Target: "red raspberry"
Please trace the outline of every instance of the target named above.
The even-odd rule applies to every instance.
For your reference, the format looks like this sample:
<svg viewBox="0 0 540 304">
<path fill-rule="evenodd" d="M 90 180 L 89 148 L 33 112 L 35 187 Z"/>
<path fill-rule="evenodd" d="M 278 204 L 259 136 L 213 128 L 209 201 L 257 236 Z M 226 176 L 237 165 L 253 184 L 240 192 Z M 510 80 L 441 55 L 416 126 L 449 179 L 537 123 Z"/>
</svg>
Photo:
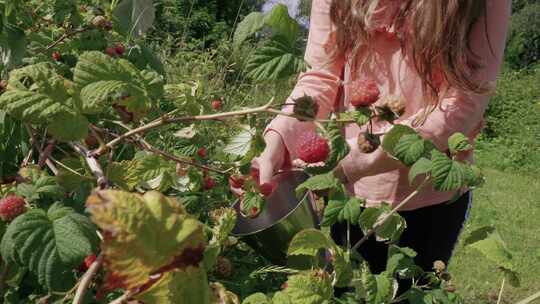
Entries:
<svg viewBox="0 0 540 304">
<path fill-rule="evenodd" d="M 260 186 L 260 192 L 263 196 L 267 197 L 271 195 L 274 191 L 276 186 L 274 183 L 265 183 L 261 185 Z"/>
<path fill-rule="evenodd" d="M 79 267 L 79 271 L 82 272 L 86 272 L 96 259 L 97 258 L 95 254 L 91 254 L 85 258 L 83 262 Z"/>
<path fill-rule="evenodd" d="M 328 157 L 330 152 L 330 148 L 327 140 L 323 138 L 314 132 L 306 132 L 300 136 L 299 140 L 299 144 L 297 148 L 297 153 L 300 159 L 305 162 L 310 164 L 313 163 L 324 162 Z"/>
<path fill-rule="evenodd" d="M 350 102 L 355 107 L 365 107 L 370 105 L 376 102 L 379 98 L 380 92 L 378 88 L 376 83 L 371 79 L 364 80 L 357 80 L 352 82 L 349 86 Z"/>
<path fill-rule="evenodd" d="M 0 218 L 5 221 L 10 221 L 26 211 L 25 200 L 19 196 L 11 195 L 0 200 Z"/>
<path fill-rule="evenodd" d="M 258 168 L 252 167 L 251 166 L 250 172 L 250 176 L 254 179 L 257 184 L 259 184 L 260 177 L 260 173 Z"/>
<path fill-rule="evenodd" d="M 210 190 L 214 188 L 216 184 L 215 180 L 213 178 L 209 177 L 208 177 L 204 179 L 204 184 L 203 186 L 204 190 Z"/>
<path fill-rule="evenodd" d="M 202 147 L 198 149 L 197 154 L 200 155 L 198 156 L 202 158 L 206 158 L 207 154 L 206 149 L 203 147 Z"/>
<path fill-rule="evenodd" d="M 54 61 L 60 61 L 62 56 L 61 55 L 58 51 L 56 51 L 52 53 L 52 57 Z"/>
<path fill-rule="evenodd" d="M 114 48 L 110 47 L 106 48 L 106 51 L 105 51 L 107 55 L 109 55 L 111 57 L 116 57 L 117 55 L 116 50 Z"/>
<path fill-rule="evenodd" d="M 250 212 L 249 217 L 253 219 L 254 218 L 256 218 L 259 214 L 259 209 L 256 207 L 252 207 L 254 208 L 251 208 Z"/>
<path fill-rule="evenodd" d="M 244 177 L 240 176 L 231 176 L 229 179 L 229 183 L 231 187 L 236 188 L 242 188 L 244 185 L 245 181 Z"/>
<path fill-rule="evenodd" d="M 122 56 L 124 54 L 125 50 L 125 46 L 121 43 L 116 43 L 114 47 L 115 53 L 120 56 Z"/>
<path fill-rule="evenodd" d="M 217 100 L 213 100 L 211 104 L 212 108 L 217 111 L 221 109 L 222 105 L 222 101 L 219 99 L 215 99 Z"/>
</svg>

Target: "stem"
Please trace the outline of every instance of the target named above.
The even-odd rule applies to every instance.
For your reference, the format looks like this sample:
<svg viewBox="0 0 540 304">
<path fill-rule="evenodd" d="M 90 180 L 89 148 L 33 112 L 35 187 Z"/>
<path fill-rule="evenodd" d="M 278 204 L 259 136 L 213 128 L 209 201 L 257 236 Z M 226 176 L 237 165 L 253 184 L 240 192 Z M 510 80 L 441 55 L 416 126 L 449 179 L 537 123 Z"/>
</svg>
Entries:
<svg viewBox="0 0 540 304">
<path fill-rule="evenodd" d="M 76 30 L 72 32 L 68 32 L 64 33 L 61 37 L 48 46 L 47 46 L 45 50 L 47 51 L 55 47 L 59 44 L 61 43 L 68 38 L 72 37 L 73 36 L 84 32 L 88 30 L 90 28 L 88 27 L 84 27 L 84 28 Z"/>
<path fill-rule="evenodd" d="M 79 285 L 76 291 L 74 299 L 72 303 L 75 304 L 81 304 L 84 298 L 84 296 L 92 280 L 97 273 L 103 262 L 103 256 L 101 253 L 97 258 L 91 265 L 82 277 L 80 281 Z"/>
<path fill-rule="evenodd" d="M 26 129 L 31 138 L 31 143 L 34 147 L 39 153 L 42 156 L 43 152 L 39 145 L 36 137 L 32 128 L 27 124 L 25 124 Z M 45 163 L 48 167 L 53 173 L 54 175 L 58 175 L 58 171 L 56 167 L 52 161 L 47 157 L 45 161 Z M 28 160 L 25 160 L 25 162 L 29 162 L 29 158 Z"/>
<path fill-rule="evenodd" d="M 522 300 L 515 304 L 527 304 L 531 303 L 535 300 L 540 298 L 540 292 L 537 293 L 527 298 Z"/>
<path fill-rule="evenodd" d="M 70 142 L 70 145 L 73 149 L 84 157 L 89 167 L 97 180 L 98 187 L 101 189 L 105 189 L 108 185 L 108 181 L 105 175 L 101 166 L 97 160 L 88 149 L 79 143 L 74 142 Z"/>
<path fill-rule="evenodd" d="M 393 215 L 400 209 L 413 199 L 417 195 L 419 194 L 421 189 L 426 185 L 430 177 L 431 176 L 427 176 L 424 180 L 418 187 L 415 191 L 414 191 L 399 204 L 395 207 L 387 214 L 375 223 L 375 224 L 352 248 L 352 250 L 355 250 L 372 236 L 376 231 L 378 229 L 388 221 L 391 217 Z"/>
<path fill-rule="evenodd" d="M 500 304 L 502 299 L 503 292 L 505 285 L 505 279 L 506 279 L 504 276 L 502 282 L 498 297 L 497 304 Z"/>
<path fill-rule="evenodd" d="M 55 144 L 56 144 L 54 140 L 51 140 L 47 145 L 41 154 L 38 162 L 38 167 L 41 169 L 45 164 L 45 163 L 50 157 L 54 149 Z"/>
<path fill-rule="evenodd" d="M 123 295 L 109 303 L 110 304 L 121 304 L 128 300 L 133 296 L 133 292 L 127 291 L 123 294 Z"/>
</svg>

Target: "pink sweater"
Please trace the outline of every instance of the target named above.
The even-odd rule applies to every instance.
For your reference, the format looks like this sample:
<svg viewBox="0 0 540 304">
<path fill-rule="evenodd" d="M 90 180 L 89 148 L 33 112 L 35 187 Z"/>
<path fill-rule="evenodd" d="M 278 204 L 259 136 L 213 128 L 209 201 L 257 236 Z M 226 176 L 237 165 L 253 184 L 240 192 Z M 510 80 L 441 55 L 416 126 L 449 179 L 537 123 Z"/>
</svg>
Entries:
<svg viewBox="0 0 540 304">
<path fill-rule="evenodd" d="M 328 45 L 332 43 L 332 25 L 329 14 L 331 0 L 313 0 L 309 37 L 305 57 L 310 69 L 299 76 L 298 81 L 287 103 L 292 103 L 294 99 L 306 94 L 312 96 L 320 104 L 319 117 L 327 117 L 330 112 L 341 84 L 340 73 L 345 68 L 344 84 L 348 83 L 353 73 L 374 79 L 381 91 L 381 95 L 395 95 L 404 99 L 406 104 L 406 112 L 398 123 L 409 125 L 424 109 L 421 79 L 402 51 L 398 40 L 391 26 L 391 20 L 399 4 L 399 0 L 382 0 L 374 15 L 375 33 L 371 46 L 374 53 L 359 70 L 351 71 L 347 62 L 339 61 L 328 64 Z M 366 128 L 351 124 L 345 128 L 345 135 L 351 148 L 350 154 L 342 161 L 344 171 L 350 182 L 349 189 L 354 195 L 366 199 L 369 205 L 374 205 L 383 201 L 396 205 L 415 189 L 415 185 L 410 185 L 408 181 L 408 168 L 388 156 L 381 148 L 370 154 L 361 153 L 357 148 L 356 139 L 359 132 Z M 448 137 L 457 131 L 466 135 L 473 141 L 483 126 L 483 117 L 489 98 L 450 88 L 441 98 L 439 106 L 429 115 L 425 123 L 414 128 L 424 137 L 434 142 L 439 149 L 446 150 Z M 495 81 L 501 66 L 511 6 L 511 0 L 488 0 L 487 21 L 481 18 L 472 30 L 470 38 L 472 49 L 483 61 L 483 66 L 475 76 L 480 81 Z M 313 123 L 299 121 L 293 118 L 278 116 L 269 125 L 268 130 L 274 130 L 280 134 L 289 152 L 292 159 L 296 159 L 296 141 L 301 133 L 314 128 Z M 409 210 L 445 202 L 455 194 L 448 192 L 437 192 L 429 186 L 401 210 Z M 379 133 L 388 131 L 391 125 L 387 123 L 376 123 L 373 132 Z M 348 88 L 344 92 L 345 108 L 353 109 L 348 100 Z M 491 51 L 486 36 L 486 29 L 493 51 Z M 292 107 L 288 106 L 283 109 L 290 112 Z M 366 56 L 361 51 L 359 56 Z"/>
</svg>

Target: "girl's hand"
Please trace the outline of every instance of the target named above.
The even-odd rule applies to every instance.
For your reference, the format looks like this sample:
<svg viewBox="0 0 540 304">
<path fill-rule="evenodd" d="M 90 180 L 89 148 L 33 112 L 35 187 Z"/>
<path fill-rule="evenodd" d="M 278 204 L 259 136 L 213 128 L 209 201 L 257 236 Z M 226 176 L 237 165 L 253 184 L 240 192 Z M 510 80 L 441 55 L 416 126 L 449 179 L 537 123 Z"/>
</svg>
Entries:
<svg viewBox="0 0 540 304">
<path fill-rule="evenodd" d="M 259 183 L 262 184 L 270 182 L 277 171 L 282 168 L 285 163 L 286 153 L 286 148 L 281 136 L 276 132 L 271 130 L 266 133 L 264 139 L 265 139 L 266 147 L 260 156 L 253 160 L 252 167 L 257 168 L 259 172 Z M 243 190 L 239 188 L 235 188 L 231 186 L 231 191 L 238 196 L 242 196 Z"/>
</svg>

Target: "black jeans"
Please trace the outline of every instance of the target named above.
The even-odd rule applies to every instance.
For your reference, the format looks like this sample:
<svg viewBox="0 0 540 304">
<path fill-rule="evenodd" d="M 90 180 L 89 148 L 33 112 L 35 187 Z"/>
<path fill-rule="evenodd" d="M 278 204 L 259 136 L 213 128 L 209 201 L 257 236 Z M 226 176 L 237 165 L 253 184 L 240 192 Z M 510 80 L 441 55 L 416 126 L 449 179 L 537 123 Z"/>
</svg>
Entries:
<svg viewBox="0 0 540 304">
<path fill-rule="evenodd" d="M 454 202 L 450 203 L 443 203 L 410 211 L 398 212 L 406 221 L 407 227 L 403 233 L 398 244 L 401 247 L 409 247 L 418 252 L 414 262 L 425 271 L 433 271 L 433 262 L 439 260 L 448 264 L 454 248 L 467 216 L 471 201 L 471 193 L 467 192 Z M 381 242 L 377 242 L 374 237 L 370 237 L 358 250 L 364 259 L 368 262 L 373 273 L 379 273 L 385 270 L 388 252 L 388 244 Z M 336 224 L 331 227 L 331 235 L 337 244 L 345 247 L 346 243 L 347 224 Z M 351 243 L 355 244 L 364 235 L 358 226 L 351 226 Z M 409 286 L 402 286 L 405 282 L 400 282 L 400 290 L 407 290 Z"/>
</svg>

